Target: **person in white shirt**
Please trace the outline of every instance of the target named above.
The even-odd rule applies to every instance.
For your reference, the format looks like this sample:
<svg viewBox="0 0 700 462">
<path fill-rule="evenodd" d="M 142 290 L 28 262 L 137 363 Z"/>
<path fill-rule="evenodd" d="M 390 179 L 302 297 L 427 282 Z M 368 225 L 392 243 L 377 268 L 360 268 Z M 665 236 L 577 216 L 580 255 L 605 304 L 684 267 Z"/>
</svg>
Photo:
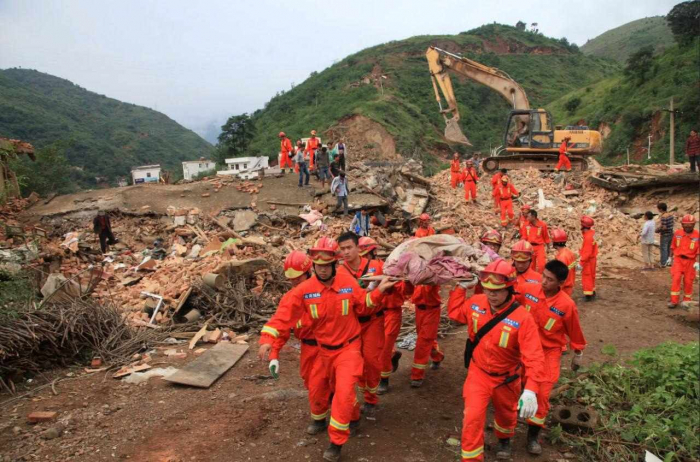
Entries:
<svg viewBox="0 0 700 462">
<path fill-rule="evenodd" d="M 331 184 L 331 193 L 337 197 L 337 203 L 336 207 L 334 211 L 338 211 L 343 204 L 344 208 L 344 216 L 348 216 L 348 190 L 349 190 L 345 172 L 340 170 L 339 176 L 334 178 Z"/>
<path fill-rule="evenodd" d="M 651 211 L 647 211 L 644 216 L 645 216 L 646 220 L 644 224 L 640 235 L 642 250 L 642 255 L 644 260 L 645 266 L 644 270 L 649 270 L 654 268 L 652 257 L 653 252 L 655 229 L 656 227 L 653 214 Z"/>
</svg>

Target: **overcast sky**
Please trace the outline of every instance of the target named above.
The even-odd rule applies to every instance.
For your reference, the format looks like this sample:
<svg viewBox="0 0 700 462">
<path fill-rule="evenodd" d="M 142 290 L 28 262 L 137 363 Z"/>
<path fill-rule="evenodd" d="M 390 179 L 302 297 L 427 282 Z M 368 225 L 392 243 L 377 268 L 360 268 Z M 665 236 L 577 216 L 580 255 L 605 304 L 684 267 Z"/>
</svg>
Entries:
<svg viewBox="0 0 700 462">
<path fill-rule="evenodd" d="M 377 44 L 423 34 L 456 34 L 493 21 L 513 25 L 519 20 L 538 23 L 541 33 L 581 45 L 605 31 L 636 19 L 668 13 L 678 0 L 601 0 L 571 1 L 501 0 L 495 1 L 445 0 L 344 0 L 255 0 L 158 0 L 0 0 L 0 68 L 19 67 L 35 69 L 67 79 L 89 90 L 124 101 L 156 109 L 204 136 L 209 131 L 215 133 L 228 116 L 257 110 L 277 92 L 301 82 L 313 71 L 319 71 L 350 54 Z"/>
</svg>

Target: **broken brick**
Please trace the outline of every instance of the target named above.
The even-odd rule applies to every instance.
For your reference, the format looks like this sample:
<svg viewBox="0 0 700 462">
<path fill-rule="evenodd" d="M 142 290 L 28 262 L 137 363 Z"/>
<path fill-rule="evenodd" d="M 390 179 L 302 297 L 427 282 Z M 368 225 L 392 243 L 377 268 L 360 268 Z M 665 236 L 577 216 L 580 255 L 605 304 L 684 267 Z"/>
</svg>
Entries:
<svg viewBox="0 0 700 462">
<path fill-rule="evenodd" d="M 27 420 L 30 424 L 34 424 L 38 423 L 51 421 L 57 418 L 58 413 L 53 411 L 36 411 L 31 413 L 27 416 Z"/>
</svg>

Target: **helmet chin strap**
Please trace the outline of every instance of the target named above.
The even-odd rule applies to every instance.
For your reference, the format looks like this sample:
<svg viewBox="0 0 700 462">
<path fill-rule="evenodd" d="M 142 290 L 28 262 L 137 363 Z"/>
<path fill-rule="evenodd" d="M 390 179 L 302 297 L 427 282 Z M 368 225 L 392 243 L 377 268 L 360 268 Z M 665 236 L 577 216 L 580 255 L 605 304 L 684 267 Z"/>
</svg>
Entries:
<svg viewBox="0 0 700 462">
<path fill-rule="evenodd" d="M 316 273 L 315 271 L 317 279 L 322 282 L 327 282 L 333 279 L 336 275 L 336 262 L 332 262 L 334 263 L 331 263 L 332 267 L 332 271 L 331 275 L 327 278 L 321 278 L 317 271 Z"/>
</svg>

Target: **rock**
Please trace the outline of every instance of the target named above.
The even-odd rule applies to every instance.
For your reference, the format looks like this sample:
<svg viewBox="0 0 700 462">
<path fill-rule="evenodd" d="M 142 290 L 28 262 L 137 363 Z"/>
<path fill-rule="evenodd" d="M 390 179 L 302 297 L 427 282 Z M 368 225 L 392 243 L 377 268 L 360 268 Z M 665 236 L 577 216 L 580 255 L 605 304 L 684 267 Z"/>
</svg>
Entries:
<svg viewBox="0 0 700 462">
<path fill-rule="evenodd" d="M 49 440 L 54 439 L 59 437 L 63 434 L 64 428 L 62 425 L 58 424 L 42 432 L 41 437 L 44 439 Z"/>
<path fill-rule="evenodd" d="M 206 198 L 210 197 L 210 193 L 205 193 L 201 194 L 201 197 Z"/>
<path fill-rule="evenodd" d="M 186 258 L 191 259 L 197 258 L 202 248 L 202 246 L 198 244 L 194 244 L 190 252 L 187 256 Z"/>
<path fill-rule="evenodd" d="M 18 426 L 14 426 L 12 430 L 13 434 L 16 436 L 21 434 L 23 430 Z"/>
<path fill-rule="evenodd" d="M 446 441 L 448 445 L 457 447 L 461 445 L 461 441 L 459 439 L 452 437 L 451 437 Z"/>
<path fill-rule="evenodd" d="M 90 365 L 91 365 L 91 368 L 99 368 L 101 367 L 103 363 L 101 358 L 97 357 L 93 358 Z"/>
<path fill-rule="evenodd" d="M 242 399 L 242 402 L 248 402 L 256 400 L 274 401 L 278 401 L 282 402 L 290 399 L 307 397 L 308 392 L 304 390 L 292 389 L 283 389 L 275 391 L 266 393 Z"/>
<path fill-rule="evenodd" d="M 232 222 L 233 229 L 237 232 L 246 231 L 253 227 L 257 221 L 259 215 L 251 210 L 240 210 L 235 212 Z"/>
</svg>

